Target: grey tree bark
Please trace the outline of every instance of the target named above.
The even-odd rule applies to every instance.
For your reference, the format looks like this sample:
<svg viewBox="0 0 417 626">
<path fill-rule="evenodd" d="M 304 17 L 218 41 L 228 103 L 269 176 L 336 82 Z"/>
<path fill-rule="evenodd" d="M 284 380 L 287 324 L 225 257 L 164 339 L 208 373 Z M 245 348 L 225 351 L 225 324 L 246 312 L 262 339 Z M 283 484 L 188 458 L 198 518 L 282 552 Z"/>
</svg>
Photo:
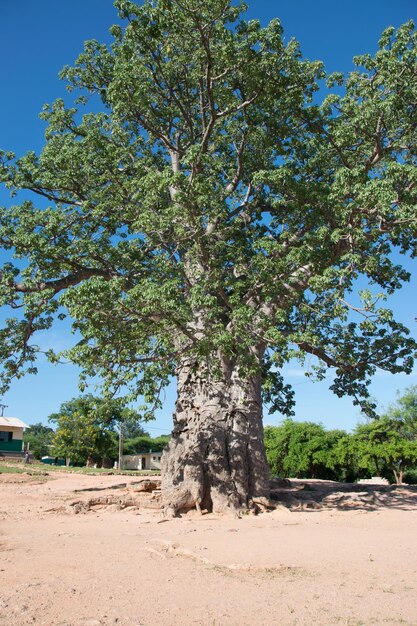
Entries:
<svg viewBox="0 0 417 626">
<path fill-rule="evenodd" d="M 263 439 L 261 385 L 260 375 L 256 374 L 243 378 L 231 364 L 224 361 L 223 366 L 224 374 L 220 381 L 208 375 L 207 368 L 195 361 L 186 360 L 179 365 L 177 373 L 177 398 L 172 437 L 162 457 L 162 492 L 165 514 L 169 516 L 194 508 L 218 512 L 230 511 L 236 513 L 249 509 L 254 505 L 254 501 L 269 498 L 269 473 Z"/>
</svg>

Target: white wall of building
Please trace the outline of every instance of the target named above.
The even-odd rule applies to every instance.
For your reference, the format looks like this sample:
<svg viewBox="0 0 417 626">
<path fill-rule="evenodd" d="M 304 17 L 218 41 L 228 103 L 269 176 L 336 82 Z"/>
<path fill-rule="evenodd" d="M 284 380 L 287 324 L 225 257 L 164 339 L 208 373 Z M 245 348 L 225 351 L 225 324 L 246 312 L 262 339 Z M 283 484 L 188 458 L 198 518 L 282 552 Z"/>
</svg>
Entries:
<svg viewBox="0 0 417 626">
<path fill-rule="evenodd" d="M 122 469 L 139 470 L 161 470 L 161 462 L 162 452 L 149 452 L 135 455 L 123 455 L 121 461 Z"/>
</svg>

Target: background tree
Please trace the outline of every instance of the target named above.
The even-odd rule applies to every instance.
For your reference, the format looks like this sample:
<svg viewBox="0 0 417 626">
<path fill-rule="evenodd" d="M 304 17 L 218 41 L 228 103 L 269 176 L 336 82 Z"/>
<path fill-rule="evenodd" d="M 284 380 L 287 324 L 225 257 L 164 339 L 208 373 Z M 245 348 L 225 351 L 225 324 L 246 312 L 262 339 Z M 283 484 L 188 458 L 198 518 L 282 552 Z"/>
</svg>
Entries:
<svg viewBox="0 0 417 626">
<path fill-rule="evenodd" d="M 374 420 L 368 424 L 358 426 L 353 437 L 353 444 L 357 457 L 359 466 L 363 468 L 374 468 L 377 475 L 386 475 L 386 467 L 390 470 L 396 483 L 400 485 L 403 481 L 404 472 L 415 465 L 417 461 L 417 439 L 411 440 L 403 435 L 400 424 L 393 419 L 382 418 Z"/>
<path fill-rule="evenodd" d="M 91 464 L 96 463 L 107 463 L 118 458 L 118 432 L 122 423 L 134 433 L 145 433 L 138 423 L 139 414 L 134 411 L 125 407 L 120 400 L 97 398 L 88 394 L 71 400 L 62 404 L 59 412 L 49 415 L 49 421 L 57 423 L 57 428 L 53 442 L 55 454 L 71 458 L 74 462 Z"/>
<path fill-rule="evenodd" d="M 117 438 L 113 437 L 111 431 L 105 429 L 91 413 L 79 413 L 75 411 L 71 414 L 54 415 L 53 421 L 58 425 L 53 440 L 53 447 L 54 455 L 66 458 L 71 463 L 91 466 L 96 463 L 102 463 L 104 459 L 110 457 L 117 458 Z"/>
<path fill-rule="evenodd" d="M 138 415 L 135 411 L 131 411 L 128 409 L 122 413 L 121 419 L 118 421 L 123 423 L 123 435 L 125 439 L 131 439 L 139 437 L 150 437 L 149 433 L 145 430 L 143 426 L 138 420 Z"/>
<path fill-rule="evenodd" d="M 352 444 L 358 459 L 360 467 L 371 467 L 377 475 L 384 475 L 389 472 L 397 484 L 402 484 L 404 477 L 404 473 L 417 464 L 417 386 L 410 386 L 403 395 L 398 397 L 397 402 L 378 418 L 356 428 L 353 435 Z"/>
<path fill-rule="evenodd" d="M 245 5 L 232 6 L 228 0 L 159 0 L 139 6 L 128 0 L 115 2 L 127 27 L 112 26 L 114 41 L 110 48 L 90 40 L 73 67 L 62 71 L 70 91 L 80 91 L 72 109 L 59 99 L 41 114 L 47 123 L 45 147 L 39 157 L 32 152 L 17 160 L 10 154 L 3 154 L 0 178 L 14 191 L 29 190 L 49 203 L 46 208 L 26 199 L 0 214 L 0 242 L 14 256 L 1 269 L 0 297 L 5 305 L 23 308 L 24 316 L 10 319 L 0 337 L 4 384 L 25 371 L 33 372 L 36 349 L 31 337 L 68 311 L 82 339 L 66 354 L 83 369 L 83 378 L 102 376 L 105 392 L 127 390 L 128 397 L 145 396 L 147 418 L 160 403 L 161 388 L 176 374 L 178 392 L 172 437 L 163 458 L 163 495 L 167 514 L 195 505 L 217 510 L 246 508 L 269 494 L 269 479 L 262 433 L 262 399 L 285 414 L 291 414 L 292 394 L 278 371 L 293 356 L 315 355 L 320 376 L 326 368 L 334 368 L 333 391 L 340 396 L 349 393 L 366 410 L 367 382 L 378 366 L 391 372 L 410 371 L 415 343 L 389 310 L 377 306 L 381 293 L 392 294 L 409 276 L 392 258 L 392 251 L 415 252 L 416 215 L 416 34 L 412 23 L 384 32 L 376 54 L 355 58 L 357 69 L 348 76 L 335 75 L 327 81 L 344 95 L 328 94 L 320 107 L 312 98 L 325 74 L 321 63 L 303 60 L 297 42 L 283 43 L 280 21 L 274 20 L 266 27 L 240 19 Z M 363 291 L 361 305 L 356 294 L 359 279 L 377 292 Z M 93 114 L 90 99 L 101 111 Z"/>
<path fill-rule="evenodd" d="M 380 473 L 376 470 L 375 459 L 369 457 L 365 460 L 364 456 L 359 454 L 357 442 L 353 434 L 348 433 L 338 440 L 332 451 L 336 460 L 340 473 L 340 479 L 349 482 L 354 482 L 361 478 L 369 478 Z"/>
<path fill-rule="evenodd" d="M 29 447 L 30 451 L 36 459 L 41 459 L 42 456 L 46 456 L 51 454 L 51 447 L 54 434 L 53 429 L 40 423 L 31 424 L 30 428 L 24 431 L 23 439 L 25 447 Z"/>
<path fill-rule="evenodd" d="M 402 436 L 409 440 L 413 440 L 417 439 L 417 385 L 412 385 L 407 388 L 402 395 L 397 392 L 397 399 L 395 403 L 389 406 L 387 410 L 382 415 L 382 417 L 391 420 L 395 420 L 398 424 L 398 429 Z"/>
<path fill-rule="evenodd" d="M 322 445 L 316 450 L 313 458 L 314 464 L 312 477 L 337 481 L 352 482 L 356 477 L 352 467 L 349 463 L 342 462 L 338 453 L 339 448 L 342 444 L 349 436 L 345 431 L 338 429 L 324 430 L 324 435 L 322 439 Z"/>
<path fill-rule="evenodd" d="M 148 435 L 149 436 L 139 436 L 125 440 L 124 447 L 124 454 L 136 454 L 144 452 L 148 452 L 151 450 L 155 452 L 164 450 L 164 449 L 168 444 L 171 437 L 163 435 L 156 438 L 152 438 Z"/>
<path fill-rule="evenodd" d="M 267 458 L 272 474 L 281 477 L 314 478 L 337 480 L 343 480 L 345 472 L 338 455 L 335 450 L 341 440 L 347 437 L 346 432 L 339 430 L 326 431 L 322 425 L 310 422 L 296 422 L 288 418 L 281 426 L 275 427 L 269 426 L 265 428 L 265 442 Z"/>
</svg>

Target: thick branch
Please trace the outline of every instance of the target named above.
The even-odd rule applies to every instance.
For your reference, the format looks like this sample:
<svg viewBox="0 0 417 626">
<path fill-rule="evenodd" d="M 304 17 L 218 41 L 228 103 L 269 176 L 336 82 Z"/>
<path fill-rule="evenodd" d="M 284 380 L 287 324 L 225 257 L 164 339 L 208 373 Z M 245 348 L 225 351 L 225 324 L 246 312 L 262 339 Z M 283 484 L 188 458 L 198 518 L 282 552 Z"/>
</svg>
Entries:
<svg viewBox="0 0 417 626">
<path fill-rule="evenodd" d="M 93 277 L 97 276 L 109 280 L 115 276 L 115 274 L 105 270 L 101 270 L 97 268 L 93 268 L 89 269 L 84 269 L 78 272 L 66 276 L 56 280 L 46 281 L 40 282 L 33 285 L 27 285 L 23 282 L 13 283 L 11 285 L 14 290 L 19 293 L 40 293 L 47 290 L 52 290 L 55 294 L 63 290 L 78 284 Z M 0 279 L 3 277 L 0 271 Z"/>
<path fill-rule="evenodd" d="M 297 344 L 301 349 L 310 354 L 316 356 L 330 367 L 334 367 L 339 369 L 343 369 L 344 371 L 353 372 L 356 368 L 352 365 L 347 365 L 343 363 L 337 361 L 328 354 L 326 353 L 324 349 L 315 346 L 307 342 L 301 342 Z"/>
</svg>

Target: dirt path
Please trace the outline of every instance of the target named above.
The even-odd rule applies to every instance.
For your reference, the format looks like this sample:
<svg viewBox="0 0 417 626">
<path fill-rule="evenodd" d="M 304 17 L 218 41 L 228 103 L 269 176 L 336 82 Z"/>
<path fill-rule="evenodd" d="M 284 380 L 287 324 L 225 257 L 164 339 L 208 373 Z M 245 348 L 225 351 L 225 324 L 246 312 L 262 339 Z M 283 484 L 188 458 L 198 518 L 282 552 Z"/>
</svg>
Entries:
<svg viewBox="0 0 417 626">
<path fill-rule="evenodd" d="M 309 484 L 307 491 L 288 490 L 282 496 L 287 505 L 273 512 L 236 520 L 191 513 L 179 519 L 163 522 L 158 510 L 132 507 L 121 509 L 117 502 L 128 503 L 137 477 L 64 475 L 56 474 L 50 479 L 4 474 L 0 476 L 0 626 L 41 626 L 180 626 L 324 625 L 417 625 L 417 493 L 412 489 L 346 492 L 338 485 Z M 74 502 L 99 502 L 78 514 L 74 514 Z"/>
</svg>

